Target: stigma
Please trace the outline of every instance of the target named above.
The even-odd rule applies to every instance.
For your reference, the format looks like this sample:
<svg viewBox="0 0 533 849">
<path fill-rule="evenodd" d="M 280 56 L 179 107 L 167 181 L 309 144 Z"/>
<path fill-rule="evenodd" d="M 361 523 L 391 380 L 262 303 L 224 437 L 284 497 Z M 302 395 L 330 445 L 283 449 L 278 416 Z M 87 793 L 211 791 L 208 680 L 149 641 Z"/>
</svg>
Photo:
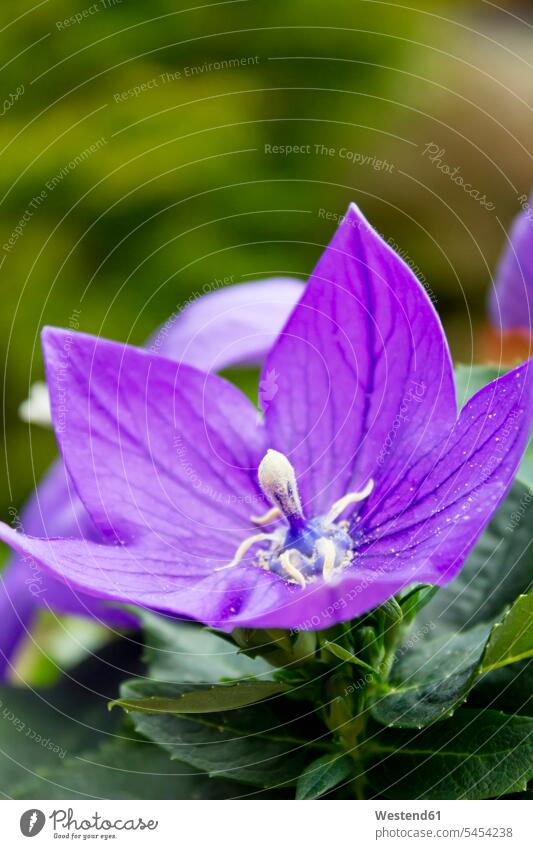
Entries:
<svg viewBox="0 0 533 849">
<path fill-rule="evenodd" d="M 334 582 L 354 557 L 354 542 L 349 532 L 349 521 L 339 521 L 343 513 L 351 506 L 367 498 L 373 490 L 374 483 L 370 479 L 362 490 L 348 493 L 334 503 L 324 516 L 305 517 L 299 494 L 295 470 L 287 457 L 277 450 L 269 449 L 258 467 L 258 480 L 263 493 L 272 506 L 267 512 L 259 516 L 252 516 L 251 521 L 258 526 L 276 525 L 271 531 L 255 533 L 243 541 L 238 548 L 232 561 L 223 568 L 235 567 L 250 551 L 253 565 L 274 572 L 288 582 L 303 588 L 308 584 L 320 578 L 329 583 Z"/>
<path fill-rule="evenodd" d="M 273 449 L 269 449 L 260 464 L 258 470 L 258 479 L 263 492 L 274 508 L 279 511 L 278 515 L 282 514 L 287 521 L 290 527 L 294 529 L 301 528 L 305 525 L 305 521 L 298 491 L 295 470 L 285 455 Z"/>
</svg>

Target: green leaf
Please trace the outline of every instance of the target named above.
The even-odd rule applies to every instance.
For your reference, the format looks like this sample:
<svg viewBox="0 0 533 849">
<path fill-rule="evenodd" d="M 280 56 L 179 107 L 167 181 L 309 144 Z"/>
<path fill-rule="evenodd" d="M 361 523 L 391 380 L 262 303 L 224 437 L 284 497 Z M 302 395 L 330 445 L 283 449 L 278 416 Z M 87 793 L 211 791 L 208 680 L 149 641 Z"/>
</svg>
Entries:
<svg viewBox="0 0 533 849">
<path fill-rule="evenodd" d="M 340 660 L 358 666 L 375 675 L 376 671 L 372 666 L 354 655 L 349 651 L 343 647 L 333 642 L 325 641 L 323 647 Z"/>
<path fill-rule="evenodd" d="M 501 621 L 494 626 L 484 652 L 479 672 L 484 673 L 533 656 L 533 590 L 527 595 L 523 595 L 518 598 Z"/>
<path fill-rule="evenodd" d="M 383 725 L 405 728 L 421 728 L 452 713 L 466 698 L 478 675 L 478 668 L 485 645 L 490 633 L 490 625 L 483 624 L 463 633 L 449 634 L 428 640 L 424 633 L 417 642 L 413 640 L 411 649 L 398 656 L 392 670 L 388 690 L 376 696 L 371 707 L 372 716 Z"/>
<path fill-rule="evenodd" d="M 408 622 L 424 607 L 429 603 L 434 596 L 439 591 L 439 587 L 426 584 L 419 584 L 404 592 L 398 599 L 402 611 L 403 619 Z"/>
<path fill-rule="evenodd" d="M 490 382 L 507 373 L 510 369 L 499 369 L 495 366 L 487 365 L 469 365 L 459 364 L 455 369 L 455 379 L 458 403 L 460 409 L 475 394 Z M 533 486 L 533 437 L 532 437 L 522 459 L 517 475 L 518 480 L 529 487 Z"/>
<path fill-rule="evenodd" d="M 488 706 L 492 709 L 514 714 L 533 715 L 533 658 L 525 661 L 520 661 L 509 666 L 499 668 L 483 676 L 470 693 L 469 698 L 469 707 L 484 707 Z"/>
<path fill-rule="evenodd" d="M 507 498 L 478 542 L 458 576 L 450 585 L 440 589 L 424 610 L 416 616 L 406 642 L 400 649 L 390 676 L 391 692 L 378 694 L 372 707 L 373 716 L 381 723 L 398 727 L 422 727 L 449 714 L 461 704 L 483 675 L 502 665 L 515 662 L 531 655 L 533 644 L 531 625 L 531 601 L 520 600 L 518 607 L 505 612 L 519 594 L 527 590 L 531 582 L 531 526 L 533 518 L 533 496 L 522 484 L 515 484 Z M 489 638 L 489 629 L 505 614 L 503 621 L 490 636 L 491 650 L 482 664 L 483 637 Z"/>
<path fill-rule="evenodd" d="M 496 711 L 462 709 L 453 718 L 420 732 L 392 729 L 384 730 L 367 742 L 365 751 L 372 759 L 367 772 L 376 794 L 392 799 L 405 799 L 407 792 L 410 799 L 485 799 L 525 790 L 529 779 L 533 776 L 533 718 L 507 715 Z"/>
<path fill-rule="evenodd" d="M 260 787 L 280 787 L 294 784 L 305 767 L 321 750 L 328 748 L 327 744 L 308 742 L 324 736 L 324 730 L 314 719 L 303 720 L 299 718 L 296 705 L 285 699 L 278 699 L 275 713 L 267 702 L 261 702 L 248 707 L 219 713 L 178 715 L 132 712 L 130 716 L 137 732 L 162 747 L 170 756 L 214 777 L 223 777 Z M 175 698 L 188 689 L 179 685 L 142 680 L 128 682 L 121 687 L 121 698 L 127 700 L 152 697 Z"/>
<path fill-rule="evenodd" d="M 515 484 L 509 494 L 481 536 L 457 577 L 449 584 L 441 589 L 414 622 L 413 631 L 430 624 L 435 634 L 469 628 L 482 622 L 493 622 L 520 593 L 527 592 L 531 583 L 533 552 L 530 545 L 533 522 L 533 494 L 521 484 Z"/>
<path fill-rule="evenodd" d="M 250 705 L 286 691 L 288 687 L 281 683 L 264 681 L 238 683 L 231 685 L 219 685 L 200 690 L 189 691 L 181 693 L 175 698 L 154 696 L 144 699 L 117 699 L 110 703 L 110 707 L 119 706 L 128 711 L 135 711 L 149 713 L 190 714 L 203 713 L 214 713 L 239 708 Z"/>
<path fill-rule="evenodd" d="M 69 758 L 54 768 L 42 769 L 36 774 L 10 789 L 10 797 L 17 799 L 135 799 L 203 799 L 232 798 L 240 793 L 248 792 L 244 786 L 239 791 L 239 785 L 232 782 L 214 780 L 168 760 L 167 754 L 156 746 L 145 741 L 115 738 L 104 743 L 96 749 L 86 751 L 74 758 Z"/>
<path fill-rule="evenodd" d="M 372 716 L 384 725 L 421 728 L 452 713 L 464 700 L 482 675 L 504 666 L 533 656 L 533 591 L 526 596 L 520 596 L 500 621 L 492 627 L 488 624 L 481 624 L 462 633 L 446 634 L 432 640 L 421 639 L 411 650 L 398 657 L 392 671 L 389 691 L 375 699 L 372 706 Z"/>
<path fill-rule="evenodd" d="M 135 612 L 142 620 L 145 637 L 145 646 L 144 659 L 148 667 L 150 677 L 156 680 L 199 683 L 215 683 L 223 679 L 238 679 L 252 676 L 256 678 L 269 679 L 272 675 L 274 669 L 260 657 L 254 660 L 240 653 L 237 646 L 199 625 L 180 621 L 144 610 L 135 608 Z"/>
<path fill-rule="evenodd" d="M 333 753 L 321 757 L 311 763 L 303 772 L 298 779 L 296 789 L 296 800 L 309 800 L 319 798 L 350 777 L 354 771 L 354 761 L 347 755 Z"/>
<path fill-rule="evenodd" d="M 520 464 L 517 474 L 517 480 L 523 483 L 531 489 L 533 486 L 533 436 L 529 442 Z"/>
</svg>

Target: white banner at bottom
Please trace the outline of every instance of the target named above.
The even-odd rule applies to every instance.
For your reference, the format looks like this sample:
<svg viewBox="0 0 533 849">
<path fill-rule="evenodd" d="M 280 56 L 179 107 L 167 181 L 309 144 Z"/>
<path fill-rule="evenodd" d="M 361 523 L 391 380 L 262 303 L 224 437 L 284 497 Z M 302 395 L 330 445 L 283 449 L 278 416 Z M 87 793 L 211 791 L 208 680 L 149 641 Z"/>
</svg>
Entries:
<svg viewBox="0 0 533 849">
<path fill-rule="evenodd" d="M 293 846 L 329 846 L 336 843 L 344 849 L 366 849 L 370 847 L 447 847 L 528 847 L 533 845 L 531 821 L 533 812 L 530 801 L 433 801 L 429 802 L 319 801 L 298 803 L 291 801 L 37 801 L 1 801 L 2 846 L 10 847 L 27 846 L 33 838 L 35 849 L 73 843 L 96 846 L 137 847 L 164 849 L 198 842 L 200 846 L 221 849 L 283 849 Z"/>
</svg>

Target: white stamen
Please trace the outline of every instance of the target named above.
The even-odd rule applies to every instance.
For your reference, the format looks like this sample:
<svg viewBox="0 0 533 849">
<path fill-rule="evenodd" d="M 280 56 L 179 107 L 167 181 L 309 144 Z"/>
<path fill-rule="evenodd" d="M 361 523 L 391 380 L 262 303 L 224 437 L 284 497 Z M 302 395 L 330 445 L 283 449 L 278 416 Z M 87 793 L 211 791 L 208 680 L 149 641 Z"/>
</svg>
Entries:
<svg viewBox="0 0 533 849">
<path fill-rule="evenodd" d="M 275 535 L 268 533 L 258 533 L 247 538 L 238 546 L 233 559 L 230 563 L 224 566 L 216 568 L 214 571 L 219 571 L 233 567 L 238 564 L 249 549 L 255 544 L 262 541 L 275 539 Z"/>
<path fill-rule="evenodd" d="M 323 578 L 327 583 L 332 579 L 335 567 L 336 549 L 333 540 L 324 537 L 317 540 L 316 547 L 316 553 L 324 559 L 322 573 Z"/>
<path fill-rule="evenodd" d="M 306 581 L 304 575 L 291 563 L 291 556 L 293 549 L 282 553 L 279 558 L 282 567 L 286 574 L 290 577 L 304 589 L 306 585 Z"/>
<path fill-rule="evenodd" d="M 362 491 L 349 493 L 334 503 L 325 518 L 325 522 L 329 524 L 333 523 L 349 505 L 365 500 L 371 493 L 374 487 L 374 481 L 370 479 Z"/>
<path fill-rule="evenodd" d="M 273 449 L 269 449 L 259 465 L 258 476 L 260 485 L 268 500 L 288 518 L 303 518 L 303 513 L 298 491 L 295 472 L 291 464 L 285 455 Z"/>
<path fill-rule="evenodd" d="M 255 533 L 240 543 L 231 562 L 215 570 L 227 569 L 238 565 L 252 546 L 267 541 L 271 544 L 267 547 L 262 546 L 254 553 L 253 564 L 262 569 L 276 573 L 303 588 L 316 579 L 320 573 L 325 583 L 332 583 L 345 567 L 349 566 L 356 554 L 350 532 L 351 519 L 337 520 L 348 507 L 367 498 L 373 490 L 374 482 L 371 478 L 361 491 L 348 493 L 334 503 L 326 516 L 319 516 L 307 522 L 304 516 L 298 492 L 295 470 L 285 455 L 270 448 L 259 465 L 258 478 L 263 492 L 273 506 L 263 514 L 249 517 L 258 526 L 267 525 L 282 516 L 287 520 L 290 530 L 277 526 L 273 531 Z M 316 541 L 310 557 L 308 547 L 304 547 L 305 535 L 308 531 Z M 286 548 L 288 539 L 293 540 L 291 548 Z"/>
<path fill-rule="evenodd" d="M 281 515 L 281 510 L 277 507 L 273 507 L 265 513 L 259 516 L 252 515 L 250 518 L 253 523 L 257 525 L 264 525 L 268 524 Z"/>
</svg>

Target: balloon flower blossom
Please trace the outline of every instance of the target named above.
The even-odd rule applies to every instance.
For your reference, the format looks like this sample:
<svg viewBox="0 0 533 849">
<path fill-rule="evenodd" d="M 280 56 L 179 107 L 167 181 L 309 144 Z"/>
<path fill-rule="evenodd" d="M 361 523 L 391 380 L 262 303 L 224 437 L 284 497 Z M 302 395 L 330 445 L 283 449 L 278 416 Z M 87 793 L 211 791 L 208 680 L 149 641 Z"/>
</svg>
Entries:
<svg viewBox="0 0 533 849">
<path fill-rule="evenodd" d="M 68 477 L 97 533 L 97 538 L 39 538 L 2 525 L 0 537 L 24 556 L 71 587 L 99 599 L 138 605 L 193 619 L 228 632 L 239 627 L 321 629 L 368 612 L 408 586 L 421 582 L 442 585 L 455 577 L 471 548 L 508 490 L 529 437 L 533 415 L 533 364 L 531 360 L 480 390 L 458 415 L 450 354 L 440 321 L 421 283 L 352 205 L 265 358 L 260 385 L 261 412 L 233 385 L 214 373 L 154 352 L 52 327 L 42 332 L 53 422 Z"/>
</svg>

